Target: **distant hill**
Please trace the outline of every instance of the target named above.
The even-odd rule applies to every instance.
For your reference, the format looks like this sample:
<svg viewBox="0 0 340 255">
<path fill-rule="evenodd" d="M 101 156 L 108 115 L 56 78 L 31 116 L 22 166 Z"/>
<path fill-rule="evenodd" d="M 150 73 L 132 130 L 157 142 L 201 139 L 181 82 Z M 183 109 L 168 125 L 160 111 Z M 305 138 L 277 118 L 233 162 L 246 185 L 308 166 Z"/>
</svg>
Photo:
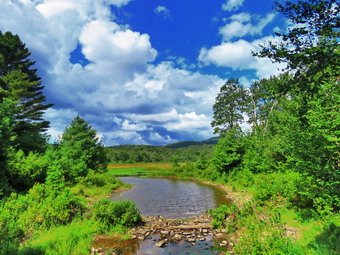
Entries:
<svg viewBox="0 0 340 255">
<path fill-rule="evenodd" d="M 219 137 L 212 137 L 212 138 L 202 141 L 202 143 L 207 144 L 217 144 L 219 139 Z"/>
<path fill-rule="evenodd" d="M 219 137 L 214 137 L 200 142 L 196 141 L 186 141 L 174 143 L 166 145 L 163 147 L 175 149 L 184 148 L 190 146 L 194 146 L 208 144 L 217 144 Z"/>
</svg>

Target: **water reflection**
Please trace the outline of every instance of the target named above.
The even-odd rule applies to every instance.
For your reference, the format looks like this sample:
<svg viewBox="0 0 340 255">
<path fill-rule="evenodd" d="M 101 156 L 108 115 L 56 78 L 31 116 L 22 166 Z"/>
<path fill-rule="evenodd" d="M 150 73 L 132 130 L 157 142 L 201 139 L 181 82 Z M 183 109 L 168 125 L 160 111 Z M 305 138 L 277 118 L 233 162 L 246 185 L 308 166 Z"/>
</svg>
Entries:
<svg viewBox="0 0 340 255">
<path fill-rule="evenodd" d="M 133 188 L 122 192 L 116 195 L 111 199 L 116 200 L 133 200 L 137 205 L 143 215 L 152 216 L 161 216 L 170 219 L 181 219 L 198 216 L 205 213 L 209 209 L 217 207 L 220 204 L 228 202 L 223 191 L 211 186 L 196 182 L 173 179 L 147 178 L 129 177 L 119 177 L 125 183 L 133 184 Z"/>
<path fill-rule="evenodd" d="M 161 248 L 155 246 L 160 236 L 159 234 L 149 236 L 146 240 L 142 241 L 132 240 L 118 240 L 114 238 L 109 238 L 97 240 L 95 243 L 95 247 L 105 247 L 109 251 L 114 252 L 118 254 L 125 255 L 188 255 L 186 254 L 195 255 L 216 255 L 226 250 L 222 248 L 215 248 L 213 240 L 200 241 L 196 241 L 194 246 L 190 243 L 183 241 L 178 242 L 180 243 L 172 243 L 166 244 L 166 246 Z"/>
</svg>

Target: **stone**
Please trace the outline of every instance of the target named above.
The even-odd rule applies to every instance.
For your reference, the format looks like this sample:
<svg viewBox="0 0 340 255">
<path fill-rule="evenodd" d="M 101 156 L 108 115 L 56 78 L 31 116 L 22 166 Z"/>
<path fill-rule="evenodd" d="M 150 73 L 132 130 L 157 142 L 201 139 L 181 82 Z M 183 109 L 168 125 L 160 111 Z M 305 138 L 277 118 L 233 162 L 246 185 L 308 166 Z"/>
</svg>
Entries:
<svg viewBox="0 0 340 255">
<path fill-rule="evenodd" d="M 169 233 L 169 231 L 164 230 L 160 232 L 162 235 L 168 235 Z"/>
<path fill-rule="evenodd" d="M 189 243 L 190 241 L 191 243 L 196 241 L 196 238 L 195 237 L 191 237 L 187 239 Z"/>
<path fill-rule="evenodd" d="M 166 240 L 162 240 L 155 244 L 156 247 L 161 247 L 165 246 L 166 242 Z"/>
</svg>

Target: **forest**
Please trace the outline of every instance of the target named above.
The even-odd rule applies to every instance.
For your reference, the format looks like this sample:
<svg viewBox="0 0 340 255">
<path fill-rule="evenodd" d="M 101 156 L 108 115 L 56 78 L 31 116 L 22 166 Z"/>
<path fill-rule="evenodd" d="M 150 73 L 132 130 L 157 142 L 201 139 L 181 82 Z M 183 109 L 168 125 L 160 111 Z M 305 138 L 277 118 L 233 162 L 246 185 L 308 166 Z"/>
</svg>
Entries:
<svg viewBox="0 0 340 255">
<path fill-rule="evenodd" d="M 285 63 L 286 67 L 280 75 L 255 81 L 249 88 L 244 88 L 237 78 L 230 78 L 221 88 L 213 107 L 214 115 L 211 125 L 219 139 L 217 144 L 180 145 L 155 147 L 146 145 L 132 146 L 128 145 L 104 148 L 91 124 L 77 115 L 65 130 L 56 144 L 50 144 L 46 132 L 50 123 L 44 119 L 44 112 L 53 105 L 47 103 L 43 91 L 44 86 L 30 57 L 30 51 L 17 35 L 10 32 L 0 32 L 0 254 L 88 254 L 93 237 L 99 234 L 116 235 L 120 238 L 129 238 L 128 229 L 141 223 L 142 217 L 132 201 L 113 202 L 105 199 L 112 191 L 122 189 L 127 186 L 108 172 L 108 164 L 143 162 L 173 162 L 172 174 L 177 177 L 194 178 L 224 185 L 239 196 L 239 202 L 229 206 L 224 205 L 210 211 L 214 228 L 223 228 L 232 238 L 239 237 L 233 250 L 234 254 L 340 254 L 339 208 L 340 204 L 340 146 L 339 25 L 339 6 L 335 0 L 292 1 L 276 2 L 275 10 L 283 15 L 294 25 L 284 33 L 276 33 L 280 41 L 261 46 L 262 51 L 252 53 L 259 58 L 269 57 L 273 62 Z M 243 131 L 240 126 L 246 123 L 250 128 Z"/>
</svg>

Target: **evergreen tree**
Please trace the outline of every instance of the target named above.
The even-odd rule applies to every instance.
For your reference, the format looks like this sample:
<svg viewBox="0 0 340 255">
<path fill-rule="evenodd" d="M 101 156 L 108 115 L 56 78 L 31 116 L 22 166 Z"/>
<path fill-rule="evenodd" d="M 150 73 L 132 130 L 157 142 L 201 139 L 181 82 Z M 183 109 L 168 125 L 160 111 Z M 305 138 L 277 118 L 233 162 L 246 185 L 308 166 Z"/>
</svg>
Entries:
<svg viewBox="0 0 340 255">
<path fill-rule="evenodd" d="M 12 148 L 11 146 L 11 142 L 14 138 L 13 127 L 13 110 L 16 102 L 6 97 L 0 104 L 0 198 L 10 190 L 6 173 L 7 172 L 9 157 Z"/>
<path fill-rule="evenodd" d="M 43 114 L 52 104 L 45 104 L 45 97 L 42 92 L 44 86 L 41 85 L 41 80 L 36 71 L 33 67 L 35 63 L 29 59 L 31 53 L 17 35 L 14 35 L 10 32 L 2 33 L 0 30 L 0 103 L 4 102 L 4 98 L 11 98 L 19 103 L 15 106 L 14 130 L 16 137 L 13 143 L 18 149 L 22 149 L 26 152 L 34 150 L 41 151 L 45 144 L 45 140 L 41 134 L 49 127 L 49 122 L 43 119 Z"/>
<path fill-rule="evenodd" d="M 57 158 L 55 161 L 55 169 L 64 173 L 65 181 L 73 181 L 80 177 L 86 176 L 90 171 L 99 172 L 104 172 L 107 168 L 107 157 L 103 146 L 99 140 L 95 130 L 85 120 L 78 116 L 74 118 L 69 127 L 66 128 L 62 136 L 57 154 Z"/>
</svg>

